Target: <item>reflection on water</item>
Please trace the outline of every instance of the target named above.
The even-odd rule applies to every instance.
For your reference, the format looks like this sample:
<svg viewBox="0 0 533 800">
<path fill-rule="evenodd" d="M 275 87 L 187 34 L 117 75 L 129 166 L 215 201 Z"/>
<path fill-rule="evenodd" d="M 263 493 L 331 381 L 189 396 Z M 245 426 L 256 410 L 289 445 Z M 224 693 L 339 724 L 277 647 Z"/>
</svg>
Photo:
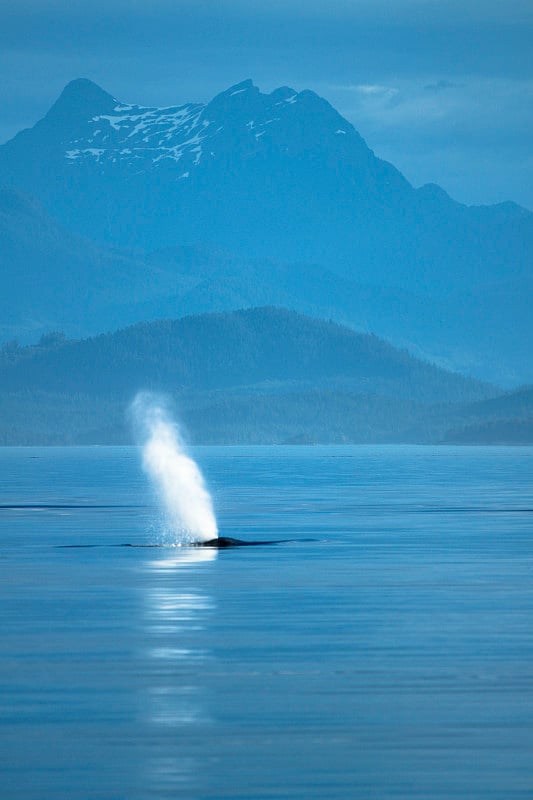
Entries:
<svg viewBox="0 0 533 800">
<path fill-rule="evenodd" d="M 209 719 L 202 706 L 201 699 L 201 687 L 195 686 L 159 686 L 147 690 L 154 708 L 149 720 L 154 724 L 175 727 L 184 726 L 201 722 L 205 723 Z"/>
<path fill-rule="evenodd" d="M 144 766 L 144 781 L 147 794 L 171 791 L 184 784 L 190 787 L 197 785 L 202 775 L 201 764 L 195 759 L 184 754 L 186 742 L 194 728 L 203 727 L 212 723 L 207 709 L 206 682 L 202 678 L 202 667 L 212 655 L 207 649 L 190 645 L 192 635 L 201 635 L 208 616 L 216 609 L 213 599 L 195 588 L 194 576 L 196 569 L 217 560 L 217 550 L 189 547 L 169 547 L 158 550 L 158 557 L 145 565 L 150 579 L 146 592 L 145 621 L 148 646 L 146 652 L 149 679 L 143 694 L 146 721 L 152 729 L 151 740 L 159 743 Z M 156 733 L 158 728 L 172 730 L 173 736 L 171 745 L 165 735 L 159 740 Z"/>
<path fill-rule="evenodd" d="M 180 546 L 161 548 L 160 554 L 162 554 L 160 558 L 149 563 L 148 567 L 152 572 L 159 573 L 165 573 L 184 566 L 192 564 L 196 565 L 200 563 L 216 560 L 218 552 L 215 548 Z"/>
</svg>

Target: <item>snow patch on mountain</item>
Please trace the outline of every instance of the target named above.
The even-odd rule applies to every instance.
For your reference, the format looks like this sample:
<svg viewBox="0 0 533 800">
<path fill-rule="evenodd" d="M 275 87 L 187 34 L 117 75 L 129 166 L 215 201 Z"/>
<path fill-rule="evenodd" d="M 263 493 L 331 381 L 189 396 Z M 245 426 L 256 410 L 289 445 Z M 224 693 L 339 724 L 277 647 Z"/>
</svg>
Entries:
<svg viewBox="0 0 533 800">
<path fill-rule="evenodd" d="M 271 145 L 267 143 L 281 136 L 285 147 L 286 131 L 291 128 L 299 114 L 294 105 L 301 101 L 306 109 L 316 96 L 309 92 L 297 93 L 287 87 L 277 89 L 269 95 L 260 93 L 250 80 L 226 90 L 208 104 L 190 104 L 166 107 L 154 107 L 126 104 L 113 99 L 88 114 L 84 129 L 77 127 L 75 138 L 63 140 L 64 156 L 71 169 L 90 161 L 98 163 L 100 174 L 123 172 L 139 173 L 159 169 L 170 170 L 179 163 L 176 179 L 192 176 L 193 172 L 205 163 L 204 154 L 208 154 L 210 163 L 248 141 L 247 152 L 260 152 Z M 339 127 L 337 115 L 332 114 L 331 129 L 320 131 L 319 135 L 348 133 Z"/>
<path fill-rule="evenodd" d="M 111 112 L 95 115 L 87 120 L 85 136 L 77 138 L 65 144 L 65 158 L 72 162 L 91 157 L 102 163 L 134 164 L 137 168 L 139 159 L 146 163 L 158 164 L 165 160 L 177 161 L 188 160 L 195 166 L 201 162 L 201 142 L 216 133 L 210 121 L 205 118 L 205 106 L 198 104 L 160 108 L 118 104 Z"/>
</svg>

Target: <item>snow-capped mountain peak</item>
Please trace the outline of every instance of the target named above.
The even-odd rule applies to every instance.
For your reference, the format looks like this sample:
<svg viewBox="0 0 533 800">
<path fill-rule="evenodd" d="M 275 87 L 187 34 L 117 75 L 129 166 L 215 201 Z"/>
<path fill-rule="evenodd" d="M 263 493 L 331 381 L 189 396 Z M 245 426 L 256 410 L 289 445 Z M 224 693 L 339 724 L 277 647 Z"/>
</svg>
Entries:
<svg viewBox="0 0 533 800">
<path fill-rule="evenodd" d="M 251 154 L 268 148 L 273 139 L 283 151 L 303 146 L 310 137 L 348 135 L 362 143 L 357 133 L 328 103 L 309 91 L 299 93 L 288 87 L 281 87 L 265 95 L 248 79 L 225 90 L 207 104 L 193 103 L 178 106 L 158 107 L 122 103 L 86 78 L 70 82 L 39 126 L 47 128 L 60 147 L 70 171 L 96 164 L 100 173 L 113 175 L 124 172 L 136 174 L 162 169 L 174 173 L 177 180 L 190 177 L 199 166 L 237 147 Z M 316 124 L 309 128 L 309 117 Z"/>
</svg>

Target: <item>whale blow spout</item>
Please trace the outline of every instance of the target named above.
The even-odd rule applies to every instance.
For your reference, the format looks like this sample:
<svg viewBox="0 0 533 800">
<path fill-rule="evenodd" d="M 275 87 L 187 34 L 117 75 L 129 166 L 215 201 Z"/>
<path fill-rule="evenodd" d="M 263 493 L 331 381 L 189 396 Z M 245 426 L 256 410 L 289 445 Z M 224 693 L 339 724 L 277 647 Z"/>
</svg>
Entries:
<svg viewBox="0 0 533 800">
<path fill-rule="evenodd" d="M 132 417 L 136 431 L 142 445 L 142 457 L 143 467 L 155 489 L 169 529 L 176 540 L 186 543 L 211 541 L 216 539 L 218 531 L 212 500 L 199 467 L 186 450 L 179 427 L 168 409 L 168 401 L 163 397 L 149 393 L 138 393 L 131 407 Z"/>
</svg>

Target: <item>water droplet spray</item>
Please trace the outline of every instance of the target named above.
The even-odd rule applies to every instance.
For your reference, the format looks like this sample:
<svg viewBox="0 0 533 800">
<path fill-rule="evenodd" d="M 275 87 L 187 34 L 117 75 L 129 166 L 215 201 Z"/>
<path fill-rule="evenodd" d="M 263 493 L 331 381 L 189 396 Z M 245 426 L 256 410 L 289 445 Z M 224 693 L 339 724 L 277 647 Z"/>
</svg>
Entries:
<svg viewBox="0 0 533 800">
<path fill-rule="evenodd" d="M 203 542 L 218 538 L 218 529 L 212 500 L 199 467 L 186 450 L 178 425 L 168 409 L 168 403 L 163 396 L 141 391 L 135 398 L 131 406 L 132 418 L 142 445 L 142 458 L 143 468 L 153 484 L 165 515 L 168 525 L 177 538 L 177 543 Z"/>
</svg>

